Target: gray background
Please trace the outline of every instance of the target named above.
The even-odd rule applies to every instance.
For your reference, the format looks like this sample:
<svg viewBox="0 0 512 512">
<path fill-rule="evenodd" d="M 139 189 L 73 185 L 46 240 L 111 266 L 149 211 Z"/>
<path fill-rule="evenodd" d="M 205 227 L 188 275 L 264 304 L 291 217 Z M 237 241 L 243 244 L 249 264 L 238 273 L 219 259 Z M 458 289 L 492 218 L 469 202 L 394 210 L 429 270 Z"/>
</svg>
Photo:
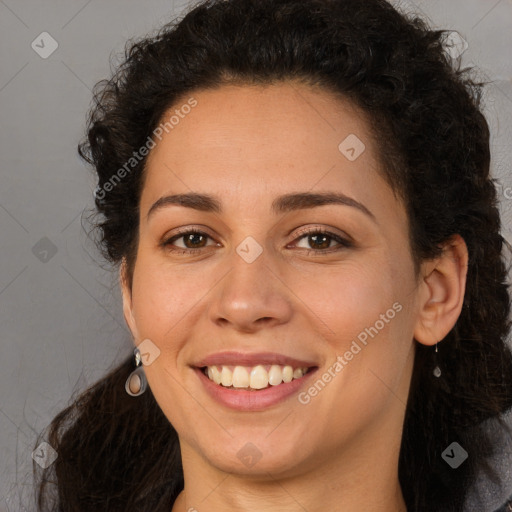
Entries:
<svg viewBox="0 0 512 512">
<path fill-rule="evenodd" d="M 63 1 L 0 0 L 0 157 L 1 161 L 0 220 L 0 510 L 22 510 L 20 499 L 31 511 L 32 453 L 36 436 L 68 402 L 72 393 L 86 388 L 132 351 L 131 339 L 123 318 L 117 278 L 102 261 L 81 225 L 82 210 L 93 207 L 92 192 L 96 183 L 91 171 L 77 158 L 76 145 L 82 136 L 93 84 L 109 75 L 109 55 L 122 50 L 126 39 L 145 35 L 180 13 L 187 2 L 116 0 Z M 436 27 L 457 30 L 470 45 L 462 57 L 464 63 L 479 65 L 483 79 L 492 80 L 485 93 L 485 112 L 492 128 L 493 174 L 501 180 L 500 197 L 504 221 L 503 234 L 512 244 L 512 181 L 511 162 L 512 98 L 512 0 L 418 0 L 398 3 L 405 9 L 427 17 Z M 469 499 L 467 511 L 492 512 L 512 493 L 512 447 L 505 444 L 496 465 L 503 475 L 501 487 L 482 480 L 484 503 Z M 59 45 L 52 55 L 43 60 L 30 45 L 43 31 L 49 32 Z"/>
</svg>

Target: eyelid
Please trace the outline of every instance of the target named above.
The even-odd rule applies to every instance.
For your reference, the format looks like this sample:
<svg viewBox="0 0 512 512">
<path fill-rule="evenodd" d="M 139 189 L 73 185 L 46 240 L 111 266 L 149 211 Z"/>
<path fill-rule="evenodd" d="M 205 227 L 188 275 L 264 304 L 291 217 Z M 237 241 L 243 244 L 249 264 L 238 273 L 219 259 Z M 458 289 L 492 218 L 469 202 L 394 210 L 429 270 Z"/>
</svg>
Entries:
<svg viewBox="0 0 512 512">
<path fill-rule="evenodd" d="M 314 233 L 322 233 L 336 237 L 342 238 L 346 242 L 351 244 L 355 244 L 355 240 L 350 236 L 346 233 L 336 228 L 327 227 L 320 225 L 317 226 L 313 225 L 308 225 L 308 227 L 300 228 L 295 235 L 295 239 L 305 234 Z"/>
</svg>

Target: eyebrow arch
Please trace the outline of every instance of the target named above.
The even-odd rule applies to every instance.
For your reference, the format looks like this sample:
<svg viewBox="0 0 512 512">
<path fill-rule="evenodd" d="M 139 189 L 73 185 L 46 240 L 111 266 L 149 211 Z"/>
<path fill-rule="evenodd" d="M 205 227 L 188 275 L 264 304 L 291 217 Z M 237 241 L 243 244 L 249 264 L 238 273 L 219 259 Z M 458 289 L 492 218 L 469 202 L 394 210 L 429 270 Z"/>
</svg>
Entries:
<svg viewBox="0 0 512 512">
<path fill-rule="evenodd" d="M 285 213 L 298 210 L 311 208 L 333 204 L 343 205 L 353 207 L 359 210 L 376 222 L 376 217 L 368 208 L 361 203 L 350 197 L 340 193 L 321 192 L 317 193 L 302 192 L 300 193 L 292 193 L 280 196 L 273 201 L 271 209 L 274 214 Z M 221 201 L 216 197 L 211 195 L 191 192 L 191 193 L 170 195 L 159 198 L 150 208 L 147 214 L 147 220 L 158 210 L 171 205 L 177 205 L 207 212 L 222 213 L 222 208 Z"/>
</svg>

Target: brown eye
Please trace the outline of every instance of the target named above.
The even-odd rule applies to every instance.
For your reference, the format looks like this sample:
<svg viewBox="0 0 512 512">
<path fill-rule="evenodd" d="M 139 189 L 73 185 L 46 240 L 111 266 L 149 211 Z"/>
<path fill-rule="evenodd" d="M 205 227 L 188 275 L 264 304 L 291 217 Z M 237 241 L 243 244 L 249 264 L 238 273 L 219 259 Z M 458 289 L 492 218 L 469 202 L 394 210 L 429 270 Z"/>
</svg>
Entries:
<svg viewBox="0 0 512 512">
<path fill-rule="evenodd" d="M 347 248 L 353 247 L 352 243 L 337 234 L 317 228 L 317 229 L 307 231 L 295 240 L 307 239 L 307 242 L 312 249 L 305 248 L 307 251 L 320 253 L 323 252 L 329 252 L 341 250 Z M 333 240 L 338 243 L 338 247 L 333 248 L 329 246 Z"/>
<path fill-rule="evenodd" d="M 198 233 L 190 233 L 186 235 L 181 235 L 184 240 L 185 245 L 189 248 L 195 248 L 202 247 L 204 246 L 200 244 L 206 240 L 206 236 Z M 190 247 L 186 244 L 190 244 L 191 247 Z"/>
<path fill-rule="evenodd" d="M 191 253 L 206 247 L 206 240 L 211 237 L 205 233 L 197 230 L 187 230 L 189 231 L 184 231 L 166 240 L 162 244 L 162 246 L 174 252 L 174 251 L 184 253 Z M 175 242 L 180 239 L 183 239 L 183 246 L 176 246 Z"/>
</svg>

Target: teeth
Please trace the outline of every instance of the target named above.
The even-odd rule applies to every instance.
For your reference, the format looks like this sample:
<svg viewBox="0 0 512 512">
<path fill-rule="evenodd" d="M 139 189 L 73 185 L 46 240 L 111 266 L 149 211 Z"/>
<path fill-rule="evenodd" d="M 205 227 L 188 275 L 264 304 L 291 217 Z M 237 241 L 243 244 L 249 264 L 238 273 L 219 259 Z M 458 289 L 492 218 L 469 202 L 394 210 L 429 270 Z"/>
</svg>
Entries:
<svg viewBox="0 0 512 512">
<path fill-rule="evenodd" d="M 242 366 L 236 366 L 233 372 L 232 377 L 232 383 L 233 387 L 240 388 L 249 387 L 250 379 L 248 371 Z"/>
<path fill-rule="evenodd" d="M 223 366 L 222 368 L 221 375 L 221 384 L 226 387 L 231 386 L 232 384 L 232 374 L 231 370 L 227 367 Z"/>
<path fill-rule="evenodd" d="M 287 383 L 292 381 L 293 377 L 293 368 L 290 366 L 285 366 L 282 373 L 283 382 Z"/>
<path fill-rule="evenodd" d="M 285 366 L 275 365 L 268 366 L 258 365 L 253 367 L 235 366 L 221 366 L 220 369 L 216 366 L 210 366 L 205 369 L 205 373 L 209 379 L 222 386 L 243 389 L 253 389 L 255 390 L 264 389 L 270 386 L 277 386 L 283 382 L 286 383 L 290 382 L 294 379 L 298 379 L 304 376 L 308 371 L 307 367 L 299 368 L 294 368 L 288 365 Z"/>
<path fill-rule="evenodd" d="M 277 365 L 272 365 L 268 374 L 268 383 L 273 386 L 280 384 L 283 381 L 282 377 L 283 373 L 281 367 Z"/>
<path fill-rule="evenodd" d="M 221 373 L 217 368 L 218 367 L 212 366 L 214 367 L 208 367 L 208 374 L 209 378 L 215 382 L 215 383 L 220 385 L 222 380 Z M 212 376 L 210 376 L 210 371 L 211 369 Z"/>
<path fill-rule="evenodd" d="M 250 377 L 250 387 L 253 389 L 262 389 L 267 387 L 269 379 L 268 373 L 263 366 L 259 365 L 252 369 Z"/>
</svg>

